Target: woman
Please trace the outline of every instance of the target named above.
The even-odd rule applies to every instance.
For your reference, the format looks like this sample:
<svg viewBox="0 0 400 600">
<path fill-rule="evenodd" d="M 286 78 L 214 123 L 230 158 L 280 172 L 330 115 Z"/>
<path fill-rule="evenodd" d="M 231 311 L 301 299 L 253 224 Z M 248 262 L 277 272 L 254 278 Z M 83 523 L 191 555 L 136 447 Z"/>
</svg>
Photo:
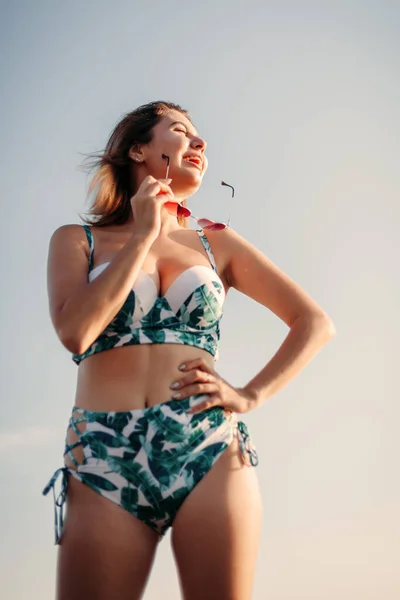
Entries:
<svg viewBox="0 0 400 600">
<path fill-rule="evenodd" d="M 158 543 L 169 527 L 183 598 L 190 600 L 250 600 L 261 526 L 261 501 L 255 470 L 257 455 L 246 427 L 236 415 L 255 409 L 290 381 L 335 333 L 331 321 L 321 308 L 300 288 L 248 242 L 231 229 L 193 231 L 177 210 L 198 190 L 207 167 L 206 143 L 197 133 L 186 111 L 172 103 L 156 102 L 141 107 L 125 116 L 114 130 L 100 158 L 90 189 L 96 192 L 90 216 L 85 225 L 65 225 L 56 230 L 49 245 L 48 284 L 51 318 L 58 336 L 79 366 L 76 397 L 67 432 L 63 468 L 58 469 L 43 492 L 47 494 L 61 475 L 62 489 L 56 501 L 56 543 L 60 545 L 58 558 L 57 597 L 61 600 L 132 600 L 142 598 Z M 269 308 L 290 327 L 290 333 L 272 360 L 244 388 L 233 387 L 214 370 L 224 299 L 231 286 Z M 63 503 L 67 498 L 67 515 L 63 523 Z M 171 179 L 165 179 L 167 163 Z"/>
</svg>

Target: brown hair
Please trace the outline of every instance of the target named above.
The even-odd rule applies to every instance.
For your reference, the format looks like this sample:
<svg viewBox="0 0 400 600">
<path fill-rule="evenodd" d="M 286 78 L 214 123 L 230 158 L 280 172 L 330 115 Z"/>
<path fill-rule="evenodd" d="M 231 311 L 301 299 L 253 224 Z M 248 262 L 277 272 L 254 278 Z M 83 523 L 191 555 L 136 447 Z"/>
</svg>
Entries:
<svg viewBox="0 0 400 600">
<path fill-rule="evenodd" d="M 83 166 L 88 172 L 95 171 L 88 188 L 88 196 L 96 189 L 92 203 L 88 213 L 89 217 L 80 217 L 84 222 L 99 227 L 115 224 L 119 225 L 123 224 L 128 220 L 131 210 L 130 199 L 134 193 L 131 175 L 134 164 L 128 156 L 129 149 L 136 144 L 148 144 L 152 139 L 152 129 L 160 120 L 162 116 L 170 110 L 176 110 L 182 113 L 191 121 L 187 111 L 176 104 L 162 101 L 156 101 L 141 106 L 124 116 L 115 127 L 103 151 L 88 155 Z M 177 217 L 178 223 L 184 227 L 188 226 L 185 217 Z M 181 201 L 182 205 L 186 207 L 186 201 Z"/>
</svg>

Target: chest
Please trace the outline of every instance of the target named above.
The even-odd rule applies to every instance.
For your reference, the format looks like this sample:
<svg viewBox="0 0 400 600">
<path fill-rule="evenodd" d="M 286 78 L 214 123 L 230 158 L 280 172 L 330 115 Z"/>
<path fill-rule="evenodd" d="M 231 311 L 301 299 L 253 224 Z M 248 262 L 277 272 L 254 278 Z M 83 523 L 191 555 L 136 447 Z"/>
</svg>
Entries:
<svg viewBox="0 0 400 600">
<path fill-rule="evenodd" d="M 222 261 L 218 261 L 206 236 L 200 237 L 198 233 L 192 230 L 182 230 L 156 240 L 150 249 L 141 267 L 139 279 L 146 280 L 156 295 L 162 296 L 166 295 L 185 281 L 193 281 L 202 276 L 207 276 L 212 269 L 217 276 L 218 280 L 222 285 L 226 294 L 229 287 Z M 126 244 L 131 236 L 103 231 L 95 232 L 96 239 L 93 250 L 91 279 L 103 270 Z M 178 286 L 174 288 L 176 282 Z"/>
</svg>

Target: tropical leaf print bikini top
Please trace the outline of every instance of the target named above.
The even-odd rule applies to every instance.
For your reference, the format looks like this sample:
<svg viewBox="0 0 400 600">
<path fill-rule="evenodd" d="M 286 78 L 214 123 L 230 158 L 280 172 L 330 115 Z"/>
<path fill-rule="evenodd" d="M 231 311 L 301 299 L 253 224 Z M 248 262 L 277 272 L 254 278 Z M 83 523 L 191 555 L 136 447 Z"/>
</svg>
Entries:
<svg viewBox="0 0 400 600">
<path fill-rule="evenodd" d="M 164 295 L 160 296 L 153 280 L 147 273 L 141 270 L 133 287 L 124 304 L 114 318 L 87 350 L 81 354 L 73 354 L 72 358 L 77 365 L 85 358 L 96 353 L 116 347 L 138 344 L 167 343 L 185 344 L 208 350 L 217 360 L 218 356 L 218 344 L 220 337 L 219 323 L 223 313 L 223 305 L 225 298 L 224 286 L 218 275 L 214 257 L 206 236 L 201 228 L 197 232 L 209 258 L 212 268 L 202 265 L 196 265 L 185 270 L 170 286 Z M 104 263 L 93 269 L 94 240 L 90 226 L 83 224 L 90 248 L 88 280 L 92 281 L 108 266 L 109 262 Z"/>
</svg>

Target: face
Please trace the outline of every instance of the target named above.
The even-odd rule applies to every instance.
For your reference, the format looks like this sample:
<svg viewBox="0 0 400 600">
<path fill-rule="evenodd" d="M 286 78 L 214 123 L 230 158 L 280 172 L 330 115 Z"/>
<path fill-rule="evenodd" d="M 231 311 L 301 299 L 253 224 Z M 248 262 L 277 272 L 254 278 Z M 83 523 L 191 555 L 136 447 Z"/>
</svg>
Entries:
<svg viewBox="0 0 400 600">
<path fill-rule="evenodd" d="M 199 188 L 208 165 L 207 159 L 205 155 L 206 143 L 198 134 L 191 122 L 181 112 L 172 110 L 162 116 L 152 131 L 154 137 L 149 144 L 141 145 L 140 149 L 136 149 L 135 155 L 140 157 L 143 176 L 150 175 L 158 179 L 165 178 L 167 166 L 167 160 L 162 158 L 162 154 L 169 156 L 170 160 L 169 175 L 172 179 L 171 186 L 176 196 L 183 198 L 190 196 Z"/>
</svg>

